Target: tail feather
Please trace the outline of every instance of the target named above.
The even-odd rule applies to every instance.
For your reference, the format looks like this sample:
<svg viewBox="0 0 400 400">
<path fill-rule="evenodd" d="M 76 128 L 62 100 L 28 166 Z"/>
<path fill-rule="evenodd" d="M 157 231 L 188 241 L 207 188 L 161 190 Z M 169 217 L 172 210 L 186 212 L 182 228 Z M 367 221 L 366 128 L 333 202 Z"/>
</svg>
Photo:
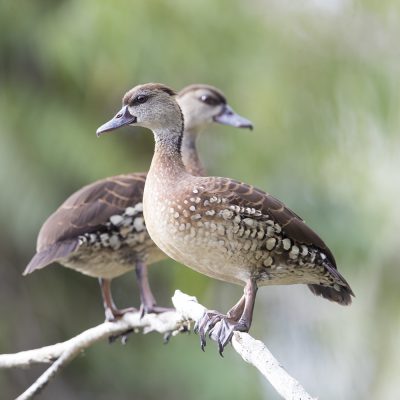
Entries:
<svg viewBox="0 0 400 400">
<path fill-rule="evenodd" d="M 316 295 L 338 303 L 342 305 L 350 305 L 352 301 L 352 297 L 356 297 L 355 296 L 350 286 L 345 279 L 339 272 L 336 267 L 329 263 L 325 263 L 325 268 L 329 271 L 330 275 L 334 278 L 335 286 L 324 286 L 316 284 L 312 284 L 308 285 L 308 286 L 312 293 Z"/>
<path fill-rule="evenodd" d="M 24 271 L 22 275 L 26 275 L 38 269 L 40 269 L 50 264 L 51 263 L 66 257 L 70 254 L 75 251 L 79 244 L 79 240 L 69 240 L 56 243 L 35 254 Z"/>
<path fill-rule="evenodd" d="M 308 286 L 312 293 L 318 296 L 320 296 L 334 302 L 336 302 L 342 305 L 350 305 L 352 301 L 352 295 L 354 298 L 354 294 L 349 285 L 345 286 L 339 285 L 339 291 L 333 287 L 321 286 L 323 285 L 310 284 Z"/>
</svg>

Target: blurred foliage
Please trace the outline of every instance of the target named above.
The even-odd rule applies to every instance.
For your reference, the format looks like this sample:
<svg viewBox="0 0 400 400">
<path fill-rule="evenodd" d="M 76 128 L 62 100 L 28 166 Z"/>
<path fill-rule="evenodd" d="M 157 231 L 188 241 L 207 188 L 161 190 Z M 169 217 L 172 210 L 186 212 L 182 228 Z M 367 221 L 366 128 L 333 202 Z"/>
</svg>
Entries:
<svg viewBox="0 0 400 400">
<path fill-rule="evenodd" d="M 253 334 L 265 341 L 290 372 L 315 395 L 324 399 L 398 399 L 400 333 L 399 298 L 399 244 L 400 212 L 395 204 L 400 194 L 400 101 L 399 5 L 398 1 L 302 0 L 297 2 L 272 0 L 135 1 L 117 0 L 110 2 L 68 0 L 58 1 L 0 1 L 0 233 L 0 352 L 12 352 L 61 341 L 103 320 L 98 282 L 56 265 L 22 279 L 21 273 L 34 252 L 35 238 L 43 220 L 73 191 L 97 178 L 129 171 L 147 170 L 153 149 L 152 136 L 144 130 L 128 130 L 96 140 L 95 129 L 113 115 L 125 90 L 139 83 L 159 81 L 178 89 L 195 82 L 211 83 L 223 89 L 234 109 L 253 120 L 256 129 L 251 133 L 216 126 L 201 139 L 202 158 L 212 174 L 225 175 L 253 183 L 285 201 L 316 229 L 335 252 L 339 267 L 358 295 L 350 308 L 343 308 L 311 296 L 305 287 L 272 287 L 259 290 Z M 165 347 L 158 335 L 134 335 L 126 346 L 99 344 L 69 366 L 40 396 L 44 399 L 159 399 L 250 399 L 279 398 L 251 367 L 244 364 L 229 348 L 222 360 L 211 343 L 202 355 L 195 335 L 176 337 Z M 151 278 L 160 304 L 167 304 L 175 287 L 197 296 L 205 305 L 222 310 L 231 306 L 240 295 L 240 288 L 205 278 L 169 260 L 151 268 Z M 33 381 L 43 367 L 28 370 L 0 371 L 0 397 L 13 398 Z M 138 304 L 138 295 L 132 273 L 114 281 L 118 304 Z"/>
</svg>

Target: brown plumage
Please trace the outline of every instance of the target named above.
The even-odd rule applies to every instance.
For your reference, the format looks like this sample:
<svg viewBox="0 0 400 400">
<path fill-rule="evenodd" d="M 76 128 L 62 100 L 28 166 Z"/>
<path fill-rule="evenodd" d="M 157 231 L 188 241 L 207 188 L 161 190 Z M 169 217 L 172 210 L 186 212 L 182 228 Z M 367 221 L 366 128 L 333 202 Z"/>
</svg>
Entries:
<svg viewBox="0 0 400 400">
<path fill-rule="evenodd" d="M 180 111 L 175 99 L 159 88 L 142 85 L 130 90 L 131 99 L 142 99 L 140 105 L 135 101 L 123 108 L 117 116 L 105 125 L 117 129 L 120 123 L 118 115 L 123 115 L 125 119 L 134 120 L 134 124 L 152 129 L 155 137 L 155 151 L 144 189 L 143 206 L 148 232 L 159 248 L 171 257 L 197 271 L 214 278 L 244 286 L 244 295 L 234 307 L 225 315 L 209 312 L 197 323 L 196 328 L 201 336 L 201 343 L 204 348 L 206 333 L 218 340 L 221 353 L 232 336 L 234 330 L 248 331 L 251 324 L 256 293 L 259 286 L 287 284 L 307 284 L 313 293 L 343 305 L 350 304 L 353 293 L 349 285 L 338 271 L 332 253 L 319 236 L 295 213 L 274 197 L 249 185 L 228 178 L 193 176 L 185 169 L 180 152 L 180 143 L 182 136 L 182 120 Z M 97 134 L 108 130 L 100 127 Z"/>
<path fill-rule="evenodd" d="M 157 307 L 147 279 L 147 265 L 166 257 L 151 240 L 147 232 L 143 217 L 142 202 L 146 173 L 133 173 L 103 179 L 86 186 L 70 196 L 44 223 L 38 236 L 37 245 L 37 252 L 24 271 L 24 275 L 56 262 L 90 276 L 99 278 L 105 307 L 106 318 L 111 320 L 131 309 L 119 310 L 115 305 L 112 299 L 110 284 L 112 279 L 135 268 L 141 296 L 142 312 L 164 311 L 162 307 Z M 193 173 L 201 175 L 204 171 L 196 150 L 196 140 L 201 131 L 220 118 L 228 118 L 220 122 L 238 127 L 251 128 L 249 121 L 232 112 L 220 91 L 210 85 L 193 85 L 184 89 L 178 96 L 187 122 L 182 144 L 182 154 L 186 161 L 187 168 Z M 175 96 L 175 92 L 170 89 L 153 84 L 151 90 L 159 89 L 169 96 Z M 134 102 L 131 92 L 127 92 L 123 100 L 124 105 Z"/>
<path fill-rule="evenodd" d="M 146 173 L 133 173 L 106 178 L 85 186 L 70 196 L 44 223 L 39 233 L 37 241 L 37 252 L 25 269 L 24 274 L 28 274 L 47 265 L 55 260 L 61 260 L 81 246 L 85 244 L 85 237 L 93 233 L 101 234 L 110 230 L 110 217 L 117 215 L 123 215 L 126 209 L 142 202 Z M 142 216 L 141 210 L 135 215 Z"/>
</svg>

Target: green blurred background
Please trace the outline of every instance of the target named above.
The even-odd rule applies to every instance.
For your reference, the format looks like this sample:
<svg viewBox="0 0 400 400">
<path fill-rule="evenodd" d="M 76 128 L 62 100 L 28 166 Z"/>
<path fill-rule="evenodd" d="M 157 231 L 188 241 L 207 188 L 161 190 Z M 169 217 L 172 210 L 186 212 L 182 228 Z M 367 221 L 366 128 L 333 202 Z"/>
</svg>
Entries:
<svg viewBox="0 0 400 400">
<path fill-rule="evenodd" d="M 252 183 L 282 199 L 316 229 L 333 250 L 341 272 L 349 280 L 357 296 L 352 307 L 342 307 L 317 298 L 302 286 L 264 288 L 259 291 L 252 334 L 264 341 L 279 360 L 313 395 L 323 399 L 398 399 L 398 377 L 400 372 L 399 251 L 400 210 L 395 206 L 400 194 L 400 51 L 400 6 L 397 1 L 303 0 L 294 2 L 277 0 L 129 1 L 64 0 L 0 1 L 0 285 L 0 354 L 61 342 L 104 320 L 97 281 L 56 265 L 23 278 L 21 274 L 35 250 L 36 235 L 43 221 L 67 196 L 88 182 L 110 175 L 148 169 L 154 144 L 148 131 L 131 128 L 96 140 L 95 129 L 116 113 L 123 93 L 136 84 L 152 81 L 165 83 L 177 89 L 196 82 L 212 83 L 224 91 L 232 107 L 255 122 L 254 132 L 237 131 L 217 125 L 201 137 L 200 152 L 210 174 L 234 177 Z M 99 343 L 67 367 L 41 395 L 40 399 L 279 399 L 270 386 L 229 347 L 222 360 L 212 342 L 203 355 L 196 335 L 181 335 L 165 346 L 159 334 L 133 335 L 127 345 Z M 241 288 L 206 278 L 169 260 L 152 267 L 149 275 L 160 304 L 167 306 L 176 287 L 195 296 L 209 308 L 227 310 L 240 296 Z M 31 384 L 43 369 L 43 365 L 29 369 L 0 371 L 0 398 L 13 398 Z M 114 281 L 115 298 L 120 306 L 139 304 L 133 272 Z"/>
</svg>

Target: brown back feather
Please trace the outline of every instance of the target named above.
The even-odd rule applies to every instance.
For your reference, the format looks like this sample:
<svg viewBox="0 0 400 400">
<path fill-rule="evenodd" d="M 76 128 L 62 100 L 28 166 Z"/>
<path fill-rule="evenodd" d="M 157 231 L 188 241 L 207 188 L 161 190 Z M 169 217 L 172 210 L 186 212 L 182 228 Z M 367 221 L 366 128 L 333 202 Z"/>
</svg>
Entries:
<svg viewBox="0 0 400 400">
<path fill-rule="evenodd" d="M 321 238 L 309 227 L 305 223 L 301 217 L 287 207 L 279 200 L 267 193 L 250 185 L 232 179 L 224 178 L 213 178 L 204 178 L 206 185 L 202 183 L 207 191 L 228 199 L 230 205 L 237 205 L 241 207 L 247 207 L 254 208 L 261 211 L 263 215 L 259 219 L 268 214 L 276 223 L 282 226 L 282 230 L 286 236 L 299 243 L 317 248 L 325 254 L 334 268 L 336 268 L 336 263 L 333 254 Z"/>
<path fill-rule="evenodd" d="M 121 214 L 127 207 L 132 206 L 142 201 L 144 185 L 146 176 L 146 173 L 137 173 L 133 174 L 121 175 L 100 180 L 84 187 L 70 196 L 46 221 L 43 225 L 38 236 L 37 247 L 38 252 L 42 251 L 57 242 L 68 240 L 75 239 L 80 235 L 100 230 L 113 214 Z"/>
</svg>

